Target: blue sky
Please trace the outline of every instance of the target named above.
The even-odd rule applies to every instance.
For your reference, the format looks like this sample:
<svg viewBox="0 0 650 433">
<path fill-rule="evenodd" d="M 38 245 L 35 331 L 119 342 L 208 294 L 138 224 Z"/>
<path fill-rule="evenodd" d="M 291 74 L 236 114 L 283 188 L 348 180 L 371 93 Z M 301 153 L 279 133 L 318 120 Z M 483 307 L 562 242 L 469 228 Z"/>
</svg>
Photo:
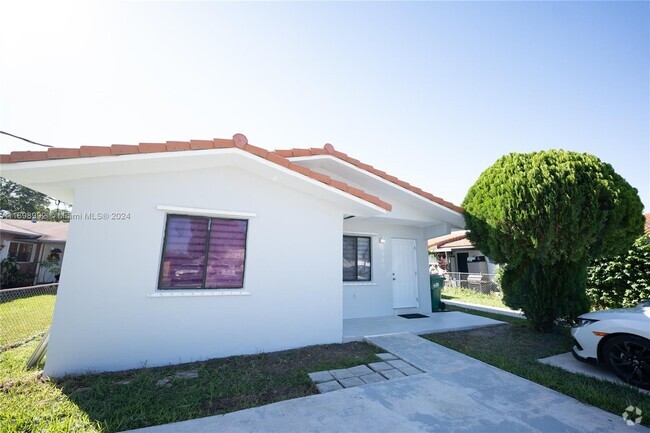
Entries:
<svg viewBox="0 0 650 433">
<path fill-rule="evenodd" d="M 277 3 L 153 2 L 87 3 L 10 1 L 1 3 L 0 56 L 0 129 L 43 143 L 67 147 L 230 137 L 237 132 L 245 133 L 251 143 L 267 148 L 320 147 L 329 141 L 338 149 L 459 205 L 478 175 L 503 154 L 556 148 L 591 153 L 608 162 L 638 190 L 647 210 L 650 206 L 650 11 L 649 2 L 511 2 Z M 39 148 L 0 135 L 0 152 Z"/>
</svg>

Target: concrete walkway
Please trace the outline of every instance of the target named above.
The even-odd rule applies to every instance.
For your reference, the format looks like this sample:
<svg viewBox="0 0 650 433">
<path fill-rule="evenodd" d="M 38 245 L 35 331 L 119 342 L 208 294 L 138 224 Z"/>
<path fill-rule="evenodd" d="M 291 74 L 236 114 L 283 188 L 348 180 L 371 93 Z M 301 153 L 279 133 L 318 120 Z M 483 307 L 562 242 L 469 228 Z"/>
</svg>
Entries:
<svg viewBox="0 0 650 433">
<path fill-rule="evenodd" d="M 433 432 L 538 433 L 542 432 L 589 433 L 597 432 L 620 433 L 632 431 L 621 417 L 581 403 L 571 398 L 473 359 L 411 334 L 398 334 L 367 338 L 370 342 L 379 346 L 426 372 L 419 375 L 285 401 L 222 415 L 136 430 L 141 433 L 281 432 Z M 637 425 L 633 430 L 637 433 L 650 433 L 649 429 Z M 621 414 L 629 402 L 621 402 Z"/>
<path fill-rule="evenodd" d="M 343 319 L 343 342 L 358 341 L 363 341 L 365 337 L 399 333 L 411 333 L 420 335 L 429 333 L 465 330 L 488 326 L 502 325 L 507 322 L 504 322 L 466 313 L 449 311 L 445 312 L 428 313 L 426 318 L 408 319 L 398 316 L 391 316 L 351 319 Z"/>
</svg>

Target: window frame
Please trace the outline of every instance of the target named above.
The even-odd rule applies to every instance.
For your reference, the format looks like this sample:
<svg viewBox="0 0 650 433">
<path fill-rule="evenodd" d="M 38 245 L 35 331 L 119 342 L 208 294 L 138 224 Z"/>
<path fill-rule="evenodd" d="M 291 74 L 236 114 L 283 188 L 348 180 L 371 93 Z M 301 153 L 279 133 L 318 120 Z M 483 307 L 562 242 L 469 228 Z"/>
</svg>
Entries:
<svg viewBox="0 0 650 433">
<path fill-rule="evenodd" d="M 373 247 L 373 237 L 368 235 L 347 235 L 343 234 L 343 239 L 348 238 L 355 238 L 355 279 L 347 279 L 343 275 L 343 283 L 371 283 L 373 280 L 373 255 L 372 251 Z M 368 239 L 368 243 L 369 247 L 368 250 L 369 256 L 368 260 L 369 264 L 369 279 L 365 280 L 366 279 L 360 280 L 359 277 L 358 250 L 358 238 Z"/>
<path fill-rule="evenodd" d="M 34 260 L 36 243 L 17 241 L 12 241 L 14 240 L 10 241 L 9 240 L 9 245 L 7 251 L 7 257 L 11 257 L 11 249 L 12 245 L 17 245 L 17 249 L 20 248 L 18 245 L 29 245 L 31 248 L 29 253 L 29 257 L 27 261 L 22 261 L 18 260 L 18 255 L 14 256 L 16 257 L 16 262 L 19 263 L 32 263 Z"/>
<path fill-rule="evenodd" d="M 217 291 L 240 290 L 244 288 L 246 271 L 246 263 L 248 248 L 248 239 L 249 219 L 245 218 L 240 218 L 217 216 L 211 216 L 181 213 L 166 213 L 164 233 L 161 252 L 157 290 L 163 292 L 201 291 Z M 208 229 L 206 234 L 204 254 L 206 258 L 205 267 L 202 277 L 200 287 L 165 287 L 162 283 L 166 248 L 169 237 L 168 236 L 170 217 L 180 217 L 201 219 L 208 220 Z M 244 231 L 244 256 L 242 260 L 242 274 L 241 285 L 237 286 L 211 287 L 206 287 L 206 281 L 208 274 L 207 270 L 208 264 L 208 254 L 210 246 L 210 240 L 212 221 L 213 219 L 220 220 L 232 220 L 246 222 L 246 227 Z"/>
</svg>

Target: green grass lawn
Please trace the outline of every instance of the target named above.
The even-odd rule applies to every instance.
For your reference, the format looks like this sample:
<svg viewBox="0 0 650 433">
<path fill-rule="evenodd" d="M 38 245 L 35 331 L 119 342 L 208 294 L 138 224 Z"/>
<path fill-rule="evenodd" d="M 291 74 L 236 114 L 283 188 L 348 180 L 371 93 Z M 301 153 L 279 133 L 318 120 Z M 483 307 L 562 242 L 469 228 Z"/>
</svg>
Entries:
<svg viewBox="0 0 650 433">
<path fill-rule="evenodd" d="M 31 297 L 18 299 L 8 302 L 0 302 L 0 349 L 4 347 L 23 342 L 47 330 L 51 323 L 56 296 L 53 294 L 45 294 Z"/>
<path fill-rule="evenodd" d="M 24 371 L 25 362 L 37 344 L 34 340 L 22 346 L 0 353 L 0 424 L 2 433 L 45 432 L 57 433 L 70 432 L 113 432 L 219 414 L 318 393 L 306 373 L 324 370 L 349 367 L 379 361 L 375 354 L 381 350 L 365 343 L 352 343 L 315 346 L 280 352 L 226 358 L 160 368 L 146 368 L 124 372 L 96 374 L 64 378 L 57 381 L 43 380 L 38 373 Z M 174 376 L 179 372 L 195 372 L 199 377 L 188 379 Z"/>
<path fill-rule="evenodd" d="M 603 381 L 593 378 L 568 372 L 559 368 L 539 363 L 537 359 L 571 351 L 572 344 L 569 329 L 558 327 L 553 333 L 543 333 L 532 330 L 527 320 L 453 307 L 448 309 L 492 318 L 510 323 L 510 326 L 502 326 L 455 332 L 431 334 L 422 337 L 497 367 L 570 396 L 582 402 L 602 409 L 619 416 L 630 405 L 640 408 L 644 414 L 650 414 L 650 395 L 641 393 L 635 388 Z M 650 427 L 650 416 L 643 416 L 643 424 Z"/>
<path fill-rule="evenodd" d="M 493 307 L 508 308 L 503 302 L 501 298 L 495 295 L 480 293 L 470 289 L 455 287 L 451 287 L 445 286 L 442 291 L 441 296 L 444 302 L 445 299 L 465 302 Z"/>
</svg>

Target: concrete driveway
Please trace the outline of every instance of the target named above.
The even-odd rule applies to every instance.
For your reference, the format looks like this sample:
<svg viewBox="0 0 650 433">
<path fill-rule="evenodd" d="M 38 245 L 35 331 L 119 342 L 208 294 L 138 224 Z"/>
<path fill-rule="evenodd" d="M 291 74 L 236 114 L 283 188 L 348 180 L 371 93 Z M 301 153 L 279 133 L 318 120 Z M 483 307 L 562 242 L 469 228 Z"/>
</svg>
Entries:
<svg viewBox="0 0 650 433">
<path fill-rule="evenodd" d="M 371 337 L 367 339 L 426 372 L 419 375 L 280 402 L 269 405 L 211 417 L 136 430 L 141 433 L 157 433 L 278 432 L 442 432 L 529 433 L 536 432 L 559 433 L 623 432 L 650 433 L 650 429 L 640 426 L 628 427 L 621 417 L 581 403 L 569 397 L 461 354 L 409 333 Z M 621 415 L 629 402 L 621 402 Z"/>
</svg>

